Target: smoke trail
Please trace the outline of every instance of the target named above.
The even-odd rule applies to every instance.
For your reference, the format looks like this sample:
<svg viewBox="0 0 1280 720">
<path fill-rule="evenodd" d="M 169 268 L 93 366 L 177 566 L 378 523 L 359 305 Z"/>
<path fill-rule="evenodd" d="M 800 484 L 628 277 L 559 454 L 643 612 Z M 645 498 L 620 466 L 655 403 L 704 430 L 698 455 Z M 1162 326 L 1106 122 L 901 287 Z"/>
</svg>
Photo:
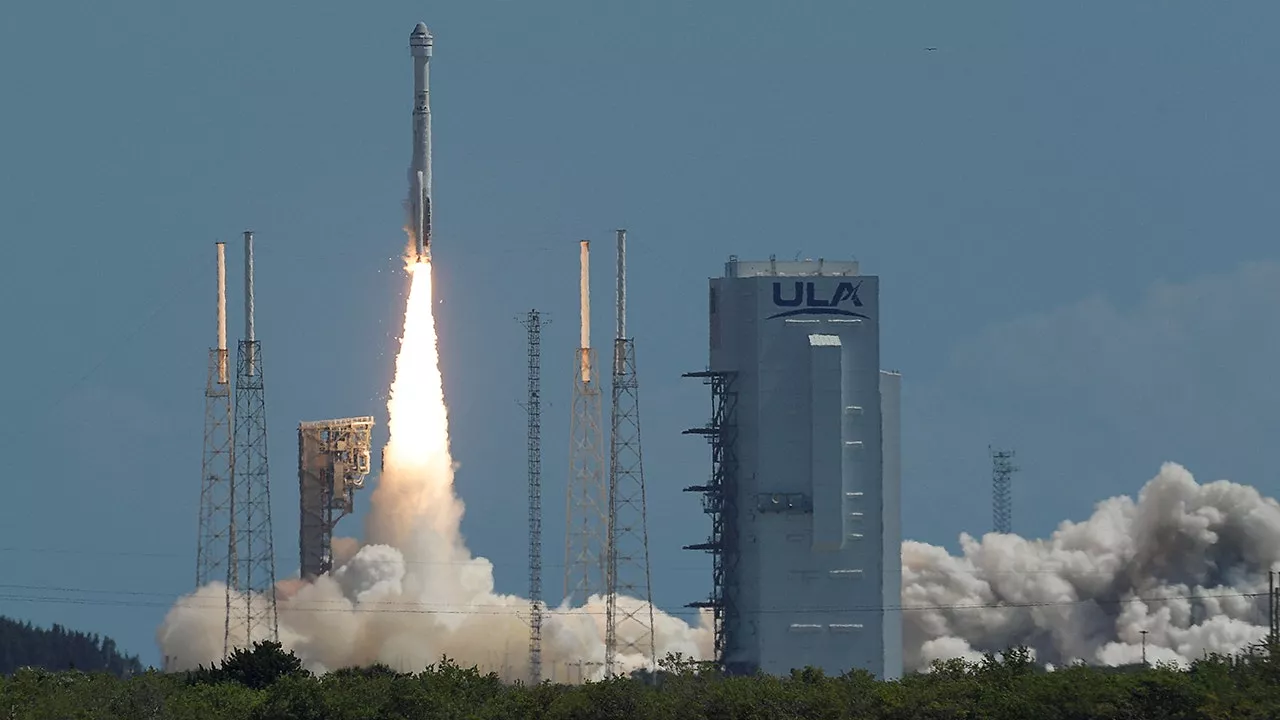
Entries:
<svg viewBox="0 0 1280 720">
<path fill-rule="evenodd" d="M 1166 463 L 1134 499 L 1119 496 L 1100 502 L 1091 518 L 1081 523 L 1063 522 L 1048 540 L 1033 540 L 992 533 L 979 540 L 962 534 L 962 555 L 955 558 L 939 547 L 909 541 L 903 544 L 903 606 L 931 608 L 905 612 L 904 642 L 908 667 L 924 668 L 932 660 L 1002 650 L 1018 643 L 1031 647 L 1041 662 L 1055 665 L 1077 661 L 1110 665 L 1138 662 L 1142 659 L 1142 630 L 1147 630 L 1148 660 L 1187 663 L 1209 652 L 1233 653 L 1262 638 L 1268 631 L 1265 609 L 1268 571 L 1280 564 L 1280 505 L 1251 487 L 1221 480 L 1200 486 L 1181 465 Z M 974 608 L 1000 603 L 1022 607 Z"/>
<path fill-rule="evenodd" d="M 493 564 L 470 554 L 459 531 L 464 507 L 453 491 L 454 464 L 449 451 L 448 416 L 444 399 L 432 305 L 431 264 L 423 262 L 409 265 L 412 278 L 402 339 L 388 405 L 390 436 L 366 525 L 366 543 L 335 542 L 336 571 L 307 584 L 295 579 L 278 583 L 281 642 L 316 672 L 378 662 L 403 670 L 418 670 L 446 655 L 464 664 L 476 664 L 512 679 L 527 678 L 527 599 L 494 593 Z M 604 655 L 604 599 L 593 596 L 584 608 L 558 608 L 543 621 L 543 676 L 564 682 L 600 676 Z M 216 662 L 221 657 L 224 631 L 224 586 L 213 583 L 178 601 L 158 632 L 158 642 L 172 670 Z M 711 635 L 707 614 L 696 628 L 675 617 L 654 611 L 657 657 L 672 651 L 699 658 L 710 655 Z M 619 657 L 623 670 L 645 665 L 645 657 Z M 639 635 L 641 628 L 620 624 L 620 637 Z M 618 598 L 621 606 L 638 607 L 637 599 Z"/>
</svg>

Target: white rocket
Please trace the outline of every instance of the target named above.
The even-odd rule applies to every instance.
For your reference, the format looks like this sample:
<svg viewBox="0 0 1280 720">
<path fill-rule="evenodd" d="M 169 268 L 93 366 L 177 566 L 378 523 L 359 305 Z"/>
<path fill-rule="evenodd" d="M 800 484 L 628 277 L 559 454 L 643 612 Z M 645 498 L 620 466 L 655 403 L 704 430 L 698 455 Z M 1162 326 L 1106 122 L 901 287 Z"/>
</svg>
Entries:
<svg viewBox="0 0 1280 720">
<path fill-rule="evenodd" d="M 410 192 L 408 202 L 410 231 L 414 253 L 418 261 L 430 260 L 432 179 L 431 172 L 431 125 L 429 87 L 429 64 L 432 54 L 433 38 L 425 24 L 419 22 L 411 33 L 409 42 L 414 69 L 413 152 L 409 174 Z"/>
</svg>

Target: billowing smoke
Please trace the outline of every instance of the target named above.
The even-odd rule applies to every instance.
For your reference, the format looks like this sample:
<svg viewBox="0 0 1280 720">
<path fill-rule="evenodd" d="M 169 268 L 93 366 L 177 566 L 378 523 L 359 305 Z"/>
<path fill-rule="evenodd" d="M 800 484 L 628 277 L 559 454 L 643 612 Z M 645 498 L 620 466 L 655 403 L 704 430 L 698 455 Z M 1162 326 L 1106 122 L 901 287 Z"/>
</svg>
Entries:
<svg viewBox="0 0 1280 720">
<path fill-rule="evenodd" d="M 1200 486 L 1185 468 L 1169 462 L 1141 490 L 1136 500 L 1119 496 L 1099 503 L 1092 517 L 1081 523 L 1063 522 L 1048 540 L 1029 540 L 1014 535 L 988 534 L 980 540 L 962 534 L 962 556 L 951 556 L 943 548 L 907 541 L 903 547 L 904 642 L 907 668 L 923 668 L 933 660 L 995 652 L 1017 645 L 1030 646 L 1040 662 L 1055 665 L 1077 661 L 1110 665 L 1140 662 L 1145 629 L 1148 660 L 1184 664 L 1211 652 L 1234 653 L 1267 634 L 1266 604 L 1268 573 L 1280 560 L 1280 506 L 1251 487 L 1221 480 Z"/>
<path fill-rule="evenodd" d="M 348 540 L 334 545 L 336 570 L 310 584 L 295 580 L 278 583 L 280 641 L 315 671 L 381 663 L 406 671 L 421 669 L 445 656 L 465 664 L 475 664 L 511 679 L 528 678 L 528 600 L 495 593 L 492 563 L 469 554 L 459 529 L 465 507 L 453 492 L 454 463 L 450 455 L 447 410 L 443 395 L 432 306 L 430 263 L 411 264 L 412 282 L 389 404 L 390 438 L 384 454 L 385 465 L 373 494 L 363 544 Z M 604 657 L 604 601 L 593 596 L 584 607 L 552 609 L 543 620 L 543 676 L 562 683 L 601 676 Z M 158 632 L 159 645 L 173 670 L 215 662 L 223 656 L 226 586 L 213 583 L 178 601 Z M 708 616 L 696 627 L 654 610 L 656 657 L 672 651 L 699 658 L 710 655 L 712 638 Z M 639 607 L 639 600 L 619 597 L 619 646 L 639 637 L 641 628 L 621 621 L 623 609 Z M 646 666 L 646 657 L 619 655 L 619 671 Z M 245 634 L 233 628 L 233 638 Z"/>
</svg>

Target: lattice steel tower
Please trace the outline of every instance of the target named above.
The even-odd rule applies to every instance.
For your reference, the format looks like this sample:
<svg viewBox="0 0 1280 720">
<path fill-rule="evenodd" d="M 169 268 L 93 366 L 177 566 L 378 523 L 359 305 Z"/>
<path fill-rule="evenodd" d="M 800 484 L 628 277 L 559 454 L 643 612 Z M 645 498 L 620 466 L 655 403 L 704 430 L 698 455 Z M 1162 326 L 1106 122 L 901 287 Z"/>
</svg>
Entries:
<svg viewBox="0 0 1280 720">
<path fill-rule="evenodd" d="M 209 367 L 205 393 L 204 433 L 196 576 L 196 588 L 213 581 L 223 581 L 227 578 L 231 515 L 230 497 L 233 465 L 232 442 L 232 424 L 227 343 L 226 338 L 225 243 L 216 242 L 216 294 L 217 344 L 209 352 Z"/>
<path fill-rule="evenodd" d="M 566 525 L 565 597 L 575 606 L 583 605 L 592 594 L 605 594 L 605 574 L 608 501 L 603 468 L 602 402 L 596 352 L 590 344 L 589 242 L 583 239 L 580 243 L 580 346 L 575 354 L 571 428 L 570 475 L 568 482 Z"/>
<path fill-rule="evenodd" d="M 541 570 L 542 566 L 542 513 L 540 415 L 540 341 L 541 329 L 546 323 L 534 308 L 520 321 L 527 331 L 528 371 L 528 395 L 524 407 L 527 413 L 528 488 L 529 573 L 530 630 L 529 647 L 529 659 L 531 684 L 541 684 L 541 631 L 543 607 Z"/>
<path fill-rule="evenodd" d="M 618 229 L 617 234 L 616 328 L 612 374 L 612 389 L 607 556 L 607 578 L 605 663 L 607 676 L 615 673 L 618 652 L 646 655 L 651 667 L 656 667 L 647 529 L 645 486 L 641 445 L 640 416 L 634 340 L 626 333 L 626 230 Z M 618 608 L 617 598 L 619 593 L 642 602 L 636 607 Z M 624 624 L 626 632 L 618 634 L 619 624 Z"/>
<path fill-rule="evenodd" d="M 229 654 L 235 647 L 248 647 L 258 641 L 279 639 L 275 589 L 275 570 L 270 500 L 265 402 L 261 348 L 254 331 L 254 273 L 253 232 L 244 234 L 245 255 L 245 338 L 239 342 L 235 400 L 234 450 L 235 460 L 231 497 L 231 552 L 228 574 L 224 651 Z"/>
<path fill-rule="evenodd" d="M 992 461 L 992 496 L 993 530 L 998 533 L 1012 533 L 1012 503 L 1011 488 L 1012 474 L 1018 469 L 1011 462 L 1016 453 L 1011 450 L 995 450 L 988 446 Z"/>
</svg>

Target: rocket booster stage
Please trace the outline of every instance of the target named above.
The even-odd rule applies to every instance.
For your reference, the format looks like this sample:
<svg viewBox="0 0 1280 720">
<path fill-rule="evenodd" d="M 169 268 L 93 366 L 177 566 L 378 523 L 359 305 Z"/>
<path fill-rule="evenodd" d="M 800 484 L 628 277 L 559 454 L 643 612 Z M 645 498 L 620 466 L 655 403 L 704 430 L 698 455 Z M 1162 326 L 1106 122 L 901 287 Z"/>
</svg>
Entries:
<svg viewBox="0 0 1280 720">
<path fill-rule="evenodd" d="M 430 260 L 432 175 L 431 170 L 431 124 L 429 86 L 429 64 L 432 54 L 433 38 L 425 24 L 420 22 L 415 27 L 410 36 L 410 47 L 414 68 L 413 151 L 409 175 L 408 223 L 412 244 L 411 252 L 417 261 Z"/>
</svg>

